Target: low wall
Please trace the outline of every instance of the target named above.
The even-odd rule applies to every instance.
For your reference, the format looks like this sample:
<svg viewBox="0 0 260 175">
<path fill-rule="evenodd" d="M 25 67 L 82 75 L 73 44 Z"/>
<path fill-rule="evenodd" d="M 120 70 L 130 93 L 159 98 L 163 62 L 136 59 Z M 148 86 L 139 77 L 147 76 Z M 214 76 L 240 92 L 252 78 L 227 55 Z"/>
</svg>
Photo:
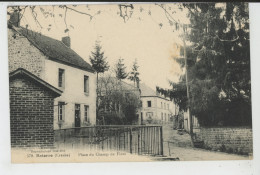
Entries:
<svg viewBox="0 0 260 175">
<path fill-rule="evenodd" d="M 204 143 L 203 147 L 206 149 L 209 149 L 217 151 L 240 154 L 246 154 L 253 153 L 253 143 L 252 132 L 252 128 L 246 127 L 213 127 L 209 128 L 200 128 L 193 130 L 196 135 L 196 139 L 198 140 L 202 140 Z"/>
</svg>

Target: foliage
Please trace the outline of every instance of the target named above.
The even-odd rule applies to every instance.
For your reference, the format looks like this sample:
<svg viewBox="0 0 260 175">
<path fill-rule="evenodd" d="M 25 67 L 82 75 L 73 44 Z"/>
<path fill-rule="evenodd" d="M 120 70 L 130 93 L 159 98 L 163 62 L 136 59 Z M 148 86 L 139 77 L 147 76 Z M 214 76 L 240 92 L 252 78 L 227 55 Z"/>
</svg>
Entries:
<svg viewBox="0 0 260 175">
<path fill-rule="evenodd" d="M 204 3 L 184 4 L 184 8 L 188 9 L 188 14 L 191 23 L 182 38 L 192 43 L 187 49 L 187 56 L 188 84 L 190 88 L 190 102 L 191 112 L 197 116 L 201 125 L 251 125 L 251 98 L 250 65 L 249 32 L 249 24 L 248 3 L 227 3 L 223 4 L 213 3 Z M 165 93 L 174 98 L 182 109 L 187 108 L 187 97 L 185 93 L 185 76 L 182 76 L 177 84 L 172 83 L 173 89 L 169 92 L 165 89 Z M 185 65 L 184 58 L 180 57 L 175 59 L 184 69 Z"/>
<path fill-rule="evenodd" d="M 134 64 L 133 62 L 132 71 L 130 72 L 130 76 L 129 74 L 128 79 L 134 82 L 134 87 L 135 85 L 135 83 L 140 81 L 139 75 L 140 73 L 138 71 L 139 66 L 137 65 L 137 61 L 135 60 Z"/>
<path fill-rule="evenodd" d="M 106 62 L 106 57 L 104 57 L 104 52 L 100 50 L 102 49 L 102 48 L 99 42 L 96 42 L 95 49 L 95 51 L 90 53 L 92 54 L 89 58 L 92 65 L 92 66 L 97 73 L 97 74 L 102 73 L 103 73 L 109 69 L 109 66 L 107 60 Z"/>
<path fill-rule="evenodd" d="M 126 69 L 126 68 L 123 62 L 124 59 L 122 59 L 120 58 L 117 63 L 116 66 L 115 71 L 117 79 L 121 81 L 122 80 L 126 78 L 127 78 L 128 74 L 125 69 Z"/>
<path fill-rule="evenodd" d="M 99 81 L 99 88 L 98 90 L 101 95 L 99 96 L 98 109 L 98 119 L 103 120 L 105 125 L 106 124 L 133 124 L 137 119 L 137 111 L 140 106 L 140 97 L 137 88 L 136 91 L 133 89 L 128 89 L 127 87 L 123 86 L 122 87 L 122 82 L 120 83 L 118 79 L 109 75 L 107 76 L 101 77 Z M 133 86 L 128 86 L 131 87 Z"/>
</svg>

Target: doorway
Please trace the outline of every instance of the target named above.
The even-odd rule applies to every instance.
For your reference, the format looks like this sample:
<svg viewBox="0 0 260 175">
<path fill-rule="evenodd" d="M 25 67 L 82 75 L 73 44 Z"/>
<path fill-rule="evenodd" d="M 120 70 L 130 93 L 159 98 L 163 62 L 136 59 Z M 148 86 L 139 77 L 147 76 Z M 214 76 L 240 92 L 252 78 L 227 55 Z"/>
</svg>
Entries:
<svg viewBox="0 0 260 175">
<path fill-rule="evenodd" d="M 80 127 L 80 122 L 81 124 L 80 117 L 80 104 L 75 104 L 75 127 Z"/>
</svg>

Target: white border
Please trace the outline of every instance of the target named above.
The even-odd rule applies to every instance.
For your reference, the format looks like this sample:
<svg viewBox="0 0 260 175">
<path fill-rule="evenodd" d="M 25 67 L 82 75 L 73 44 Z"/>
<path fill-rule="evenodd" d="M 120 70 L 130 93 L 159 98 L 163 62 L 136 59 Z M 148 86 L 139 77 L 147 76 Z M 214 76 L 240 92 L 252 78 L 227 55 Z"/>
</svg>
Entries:
<svg viewBox="0 0 260 175">
<path fill-rule="evenodd" d="M 0 174 L 6 175 L 11 174 L 27 174 L 25 175 L 58 174 L 68 175 L 75 174 L 114 174 L 164 174 L 203 174 L 207 175 L 212 174 L 230 174 L 243 175 L 260 174 L 260 160 L 259 156 L 260 140 L 260 133 L 258 128 L 260 121 L 260 105 L 259 101 L 260 97 L 260 75 L 259 77 L 260 63 L 260 3 L 250 3 L 250 25 L 251 51 L 252 93 L 253 115 L 254 160 L 250 161 L 200 161 L 194 162 L 190 161 L 184 162 L 142 162 L 132 163 L 128 162 L 116 163 L 66 163 L 44 164 L 10 164 L 10 139 L 9 114 L 8 67 L 7 38 L 6 9 L 7 5 L 20 5 L 29 4 L 26 2 L 9 2 L 5 3 L 1 2 L 0 5 L 0 51 L 1 55 L 0 70 L 0 134 Z M 50 5 L 61 4 L 57 2 L 28 2 L 33 5 Z M 91 4 L 101 4 L 103 3 L 93 2 Z M 86 4 L 83 2 L 77 2 L 77 4 Z M 64 4 L 73 4 L 70 2 L 65 2 Z"/>
</svg>

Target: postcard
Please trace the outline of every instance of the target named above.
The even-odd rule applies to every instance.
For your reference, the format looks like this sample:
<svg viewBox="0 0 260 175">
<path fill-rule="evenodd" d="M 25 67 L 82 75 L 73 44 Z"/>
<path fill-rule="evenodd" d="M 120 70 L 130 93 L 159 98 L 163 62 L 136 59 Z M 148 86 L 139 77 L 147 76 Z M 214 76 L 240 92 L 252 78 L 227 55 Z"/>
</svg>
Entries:
<svg viewBox="0 0 260 175">
<path fill-rule="evenodd" d="M 199 3 L 126 3 L 104 4 L 87 4 L 32 5 L 28 1 L 28 5 L 10 5 L 7 9 L 8 55 L 10 113 L 11 159 L 13 163 L 94 162 L 131 162 L 226 160 L 253 160 L 252 105 L 251 95 L 249 6 L 247 2 Z"/>
</svg>

